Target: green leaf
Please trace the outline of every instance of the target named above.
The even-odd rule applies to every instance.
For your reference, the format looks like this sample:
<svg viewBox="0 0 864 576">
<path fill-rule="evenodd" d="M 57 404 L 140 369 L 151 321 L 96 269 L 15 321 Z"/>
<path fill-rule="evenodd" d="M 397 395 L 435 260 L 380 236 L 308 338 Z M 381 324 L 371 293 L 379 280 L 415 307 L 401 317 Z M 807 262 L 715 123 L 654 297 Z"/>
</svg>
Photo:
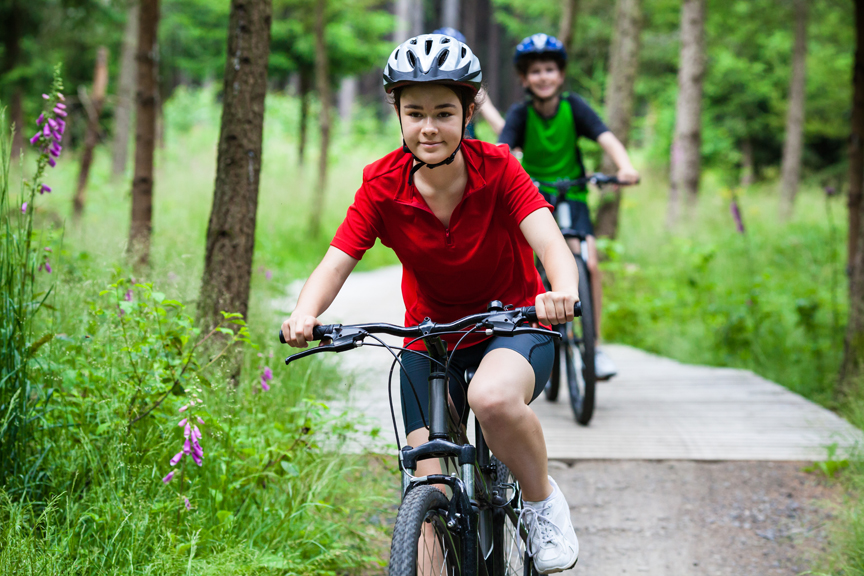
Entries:
<svg viewBox="0 0 864 576">
<path fill-rule="evenodd" d="M 161 303 L 165 300 L 165 294 L 160 292 L 153 292 L 152 295 L 153 298 L 156 302 Z"/>
<path fill-rule="evenodd" d="M 288 476 L 295 477 L 299 475 L 299 469 L 293 464 L 284 460 L 280 461 L 281 466 Z"/>
<path fill-rule="evenodd" d="M 54 335 L 53 333 L 49 333 L 44 335 L 38 340 L 31 345 L 28 350 L 28 356 L 32 357 L 43 345 L 49 342 L 53 339 Z"/>
<path fill-rule="evenodd" d="M 174 384 L 171 390 L 171 393 L 177 396 L 180 396 L 185 395 L 185 389 L 178 383 Z"/>
</svg>

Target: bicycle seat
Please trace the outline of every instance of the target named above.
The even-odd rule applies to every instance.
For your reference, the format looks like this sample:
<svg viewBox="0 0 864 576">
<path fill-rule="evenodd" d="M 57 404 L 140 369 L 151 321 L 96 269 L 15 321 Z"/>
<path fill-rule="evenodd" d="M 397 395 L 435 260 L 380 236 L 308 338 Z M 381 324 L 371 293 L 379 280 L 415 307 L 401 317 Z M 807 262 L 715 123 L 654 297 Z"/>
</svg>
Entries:
<svg viewBox="0 0 864 576">
<path fill-rule="evenodd" d="M 566 238 L 576 238 L 581 241 L 585 241 L 587 237 L 584 233 L 580 232 L 570 228 L 562 228 L 561 231 L 562 235 Z"/>
</svg>

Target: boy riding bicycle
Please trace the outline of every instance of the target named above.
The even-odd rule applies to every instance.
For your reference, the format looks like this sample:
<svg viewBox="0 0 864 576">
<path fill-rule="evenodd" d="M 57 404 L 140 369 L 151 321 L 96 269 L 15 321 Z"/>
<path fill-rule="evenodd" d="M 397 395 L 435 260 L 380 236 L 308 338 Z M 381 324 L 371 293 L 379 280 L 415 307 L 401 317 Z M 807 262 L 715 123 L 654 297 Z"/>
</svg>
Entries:
<svg viewBox="0 0 864 576">
<path fill-rule="evenodd" d="M 617 178 L 623 183 L 636 184 L 640 175 L 634 168 L 624 147 L 587 103 L 575 94 L 562 92 L 565 76 L 567 57 L 563 44 L 555 38 L 544 34 L 536 34 L 525 39 L 517 46 L 514 61 L 522 83 L 529 95 L 529 99 L 513 106 L 507 113 L 504 128 L 499 137 L 499 143 L 507 143 L 518 158 L 521 154 L 522 166 L 534 180 L 547 181 L 570 180 L 585 176 L 585 170 L 578 144 L 579 136 L 597 141 L 618 167 Z M 570 209 L 573 230 L 587 236 L 588 266 L 591 278 L 597 342 L 600 338 L 602 287 L 593 228 L 587 203 L 587 187 L 569 189 L 565 198 Z M 597 380 L 608 379 L 615 375 L 616 369 L 610 358 L 597 348 L 595 362 Z M 573 253 L 580 252 L 579 239 L 567 239 Z M 540 186 L 541 193 L 549 200 L 556 190 Z"/>
</svg>

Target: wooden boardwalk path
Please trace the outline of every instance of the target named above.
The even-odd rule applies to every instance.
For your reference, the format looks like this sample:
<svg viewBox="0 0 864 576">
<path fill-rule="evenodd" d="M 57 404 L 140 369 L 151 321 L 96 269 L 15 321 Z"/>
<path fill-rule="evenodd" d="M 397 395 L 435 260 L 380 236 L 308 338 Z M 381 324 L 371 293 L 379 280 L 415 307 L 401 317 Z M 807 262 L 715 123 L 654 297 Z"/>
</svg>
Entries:
<svg viewBox="0 0 864 576">
<path fill-rule="evenodd" d="M 835 414 L 774 383 L 745 370 L 688 365 L 625 346 L 607 345 L 605 349 L 619 367 L 619 375 L 610 382 L 598 383 L 597 406 L 592 423 L 586 428 L 575 423 L 564 391 L 557 403 L 548 403 L 542 395 L 532 405 L 543 425 L 550 459 L 568 462 L 587 459 L 811 461 L 825 459 L 827 446 L 836 442 L 844 452 L 862 439 L 862 433 Z M 401 324 L 404 312 L 400 289 L 401 268 L 391 267 L 367 273 L 354 273 L 322 321 L 349 323 L 383 321 Z M 368 417 L 367 427 L 380 427 L 381 438 L 369 439 L 366 449 L 385 450 L 394 442 L 385 382 L 391 361 L 384 350 L 369 348 L 339 355 L 338 362 L 356 375 L 349 401 L 334 408 L 353 406 Z M 275 305 L 283 313 L 293 309 L 292 297 Z M 394 378 L 394 398 L 398 398 L 398 378 Z M 397 422 L 402 425 L 397 403 Z"/>
</svg>

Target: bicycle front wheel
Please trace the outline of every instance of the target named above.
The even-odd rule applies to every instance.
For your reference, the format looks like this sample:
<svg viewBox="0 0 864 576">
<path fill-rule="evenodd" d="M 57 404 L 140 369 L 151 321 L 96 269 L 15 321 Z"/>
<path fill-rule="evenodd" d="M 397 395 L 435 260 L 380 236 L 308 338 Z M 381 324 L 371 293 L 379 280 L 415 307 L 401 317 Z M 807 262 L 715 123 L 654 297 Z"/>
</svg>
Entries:
<svg viewBox="0 0 864 576">
<path fill-rule="evenodd" d="M 519 486 L 508 467 L 493 456 L 491 460 L 496 469 L 496 473 L 492 490 L 495 501 L 501 503 L 495 511 L 493 518 L 493 527 L 492 576 L 537 576 L 518 530 L 518 511 L 521 507 L 521 500 Z"/>
<path fill-rule="evenodd" d="M 418 486 L 408 492 L 400 507 L 397 515 L 391 547 L 389 576 L 447 575 L 456 576 L 462 573 L 459 555 L 460 551 L 460 541 L 458 528 L 448 528 L 447 523 L 448 500 L 441 491 L 431 486 Z"/>
<path fill-rule="evenodd" d="M 582 314 L 580 318 L 568 324 L 564 336 L 559 344 L 565 364 L 571 406 L 578 424 L 587 425 L 592 418 L 595 404 L 596 375 L 595 368 L 595 346 L 596 338 L 590 281 L 590 277 L 585 262 L 580 256 L 575 256 L 579 275 L 579 294 L 582 305 Z"/>
</svg>

